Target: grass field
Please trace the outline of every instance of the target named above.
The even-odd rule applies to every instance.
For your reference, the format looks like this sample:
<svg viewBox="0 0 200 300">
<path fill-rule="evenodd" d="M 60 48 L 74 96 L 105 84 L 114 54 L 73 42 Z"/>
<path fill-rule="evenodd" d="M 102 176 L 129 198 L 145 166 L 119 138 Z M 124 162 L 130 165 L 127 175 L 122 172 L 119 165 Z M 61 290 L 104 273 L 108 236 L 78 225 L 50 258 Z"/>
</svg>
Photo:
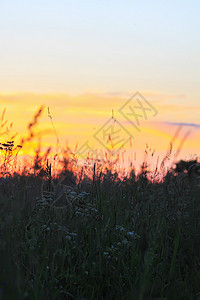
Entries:
<svg viewBox="0 0 200 300">
<path fill-rule="evenodd" d="M 0 192 L 0 299 L 6 300 L 15 299 L 45 299 L 49 300 L 60 299 L 200 299 L 200 214 L 199 187 L 191 186 L 187 180 L 177 180 L 176 175 L 172 169 L 164 176 L 163 180 L 159 180 L 156 172 L 150 176 L 145 168 L 141 168 L 141 172 L 136 175 L 133 169 L 129 176 L 120 177 L 112 166 L 106 170 L 99 169 L 97 164 L 92 165 L 86 173 L 82 168 L 81 174 L 73 173 L 67 156 L 63 163 L 64 167 L 57 176 L 52 175 L 53 168 L 48 160 L 49 151 L 42 158 L 37 150 L 33 167 L 26 167 L 20 172 L 12 172 L 17 165 L 17 156 L 20 145 L 15 147 L 14 139 L 1 144 L 1 149 L 3 156 L 1 163 Z M 29 129 L 33 130 L 33 122 Z"/>
<path fill-rule="evenodd" d="M 16 174 L 0 180 L 0 264 L 1 268 L 0 277 L 0 299 L 157 299 L 200 299 L 200 207 L 198 191 L 192 190 L 184 184 L 177 184 L 174 176 L 167 175 L 162 182 L 150 182 L 146 177 L 145 172 L 136 177 L 133 171 L 130 176 L 121 180 L 112 170 L 105 173 L 95 174 L 93 169 L 93 179 L 82 177 L 77 184 L 74 175 L 70 172 L 62 175 L 63 180 L 70 179 L 71 184 L 62 182 L 60 178 L 54 179 L 47 176 Z"/>
</svg>

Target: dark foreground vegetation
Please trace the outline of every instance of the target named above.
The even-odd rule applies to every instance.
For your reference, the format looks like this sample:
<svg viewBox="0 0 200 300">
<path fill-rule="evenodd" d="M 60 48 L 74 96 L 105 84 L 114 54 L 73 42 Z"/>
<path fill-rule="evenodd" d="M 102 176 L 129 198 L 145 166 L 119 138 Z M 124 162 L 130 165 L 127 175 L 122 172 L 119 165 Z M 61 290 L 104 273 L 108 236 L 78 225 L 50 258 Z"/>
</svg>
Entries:
<svg viewBox="0 0 200 300">
<path fill-rule="evenodd" d="M 18 152 L 24 141 L 19 146 L 14 147 L 14 139 L 1 144 L 3 159 L 1 166 L 0 189 L 0 300 L 45 299 L 49 300 L 60 299 L 121 299 L 200 299 L 200 209 L 199 188 L 195 181 L 190 182 L 190 163 L 182 162 L 176 165 L 176 169 L 170 171 L 159 182 L 156 171 L 152 177 L 148 177 L 147 170 L 143 167 L 137 177 L 133 169 L 129 176 L 119 177 L 112 167 L 102 171 L 98 169 L 98 165 L 94 164 L 87 173 L 82 170 L 79 176 L 71 171 L 68 158 L 64 160 L 64 167 L 57 176 L 52 175 L 53 168 L 48 161 L 49 150 L 42 158 L 37 150 L 34 164 L 32 168 L 24 168 L 23 172 L 11 172 L 17 163 L 15 154 L 13 161 L 13 153 Z M 37 120 L 38 113 L 29 127 L 30 134 L 27 141 L 33 136 L 32 129 Z"/>
<path fill-rule="evenodd" d="M 73 175 L 69 172 L 62 180 L 49 178 L 47 173 L 42 179 L 39 175 L 14 175 L 0 180 L 0 299 L 156 299 L 200 299 L 200 205 L 198 191 L 182 182 L 177 182 L 169 173 L 161 183 L 147 181 L 145 173 L 136 177 L 133 171 L 128 178 L 119 179 L 116 173 L 108 172 L 97 176 L 93 169 L 93 180 L 83 178 L 76 184 Z M 65 178 L 70 178 L 71 184 L 63 184 Z"/>
</svg>

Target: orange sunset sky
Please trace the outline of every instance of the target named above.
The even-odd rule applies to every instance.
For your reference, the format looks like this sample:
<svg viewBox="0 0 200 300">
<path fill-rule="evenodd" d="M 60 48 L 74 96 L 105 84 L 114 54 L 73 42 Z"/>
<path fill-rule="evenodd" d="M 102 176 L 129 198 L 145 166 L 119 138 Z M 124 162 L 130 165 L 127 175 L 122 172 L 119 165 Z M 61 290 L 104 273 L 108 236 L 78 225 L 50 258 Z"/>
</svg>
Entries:
<svg viewBox="0 0 200 300">
<path fill-rule="evenodd" d="M 26 1 L 8 0 L 0 3 L 0 113 L 6 108 L 5 119 L 14 124 L 10 135 L 17 133 L 16 142 L 27 135 L 27 126 L 38 109 L 44 104 L 44 109 L 36 128 L 36 132 L 43 130 L 41 141 L 44 147 L 56 146 L 57 139 L 54 128 L 63 148 L 68 144 L 71 150 L 76 152 L 87 143 L 92 150 L 101 149 L 105 151 L 110 148 L 107 143 L 110 133 L 112 138 L 124 141 L 115 146 L 116 150 L 121 144 L 127 160 L 132 160 L 136 157 L 138 162 L 143 162 L 146 145 L 155 151 L 156 156 L 164 156 L 175 133 L 181 125 L 180 132 L 173 144 L 172 158 L 184 139 L 179 158 L 187 159 L 199 156 L 200 142 L 200 42 L 199 35 L 200 25 L 199 16 L 200 2 L 193 1 L 170 1 L 166 3 L 159 1 L 73 1 Z M 21 154 L 31 155 L 38 142 L 36 137 L 21 150 Z M 100 131 L 102 143 L 94 136 Z M 146 116 L 142 108 L 146 107 Z M 6 138 L 2 135 L 1 142 Z M 136 124 L 140 131 L 135 128 Z M 53 129 L 50 115 L 53 122 Z M 110 126 L 106 129 L 106 124 Z"/>
</svg>

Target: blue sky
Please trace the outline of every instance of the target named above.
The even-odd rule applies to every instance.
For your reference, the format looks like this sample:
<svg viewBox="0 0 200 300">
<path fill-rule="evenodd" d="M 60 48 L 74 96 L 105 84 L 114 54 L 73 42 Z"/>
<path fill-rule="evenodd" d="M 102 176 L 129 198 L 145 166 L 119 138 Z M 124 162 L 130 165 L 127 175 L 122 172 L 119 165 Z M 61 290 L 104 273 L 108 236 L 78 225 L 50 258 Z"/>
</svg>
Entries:
<svg viewBox="0 0 200 300">
<path fill-rule="evenodd" d="M 183 101 L 189 101 L 197 104 L 199 100 L 200 62 L 200 21 L 199 17 L 200 1 L 80 1 L 51 1 L 38 0 L 32 1 L 0 0 L 0 91 L 10 92 L 25 91 L 43 93 L 61 92 L 68 93 L 101 92 L 118 92 L 153 91 L 168 94 L 183 95 Z"/>
</svg>

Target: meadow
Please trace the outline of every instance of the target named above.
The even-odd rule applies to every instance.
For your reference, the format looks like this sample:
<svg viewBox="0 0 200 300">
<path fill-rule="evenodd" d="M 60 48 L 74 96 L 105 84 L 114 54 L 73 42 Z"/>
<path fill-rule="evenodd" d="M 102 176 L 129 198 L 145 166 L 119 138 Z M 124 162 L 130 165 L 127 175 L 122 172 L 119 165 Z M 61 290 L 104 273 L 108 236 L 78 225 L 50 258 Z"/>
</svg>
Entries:
<svg viewBox="0 0 200 300">
<path fill-rule="evenodd" d="M 7 140 L 6 134 L 2 134 L 1 152 L 0 209 L 0 299 L 81 299 L 200 299 L 200 216 L 199 187 L 191 186 L 188 180 L 177 180 L 181 172 L 187 177 L 187 170 L 169 169 L 162 179 L 158 179 L 159 169 L 150 175 L 146 165 L 141 166 L 141 170 L 137 175 L 134 169 L 127 175 L 121 178 L 111 162 L 103 169 L 101 163 L 95 162 L 75 173 L 73 169 L 74 160 L 66 153 L 61 164 L 62 168 L 54 176 L 54 166 L 50 158 L 50 150 L 42 155 L 38 149 L 35 156 L 33 165 L 18 171 L 14 171 L 17 166 L 17 156 L 25 140 L 23 139 L 19 145 L 15 145 L 15 138 Z M 30 126 L 26 143 L 31 140 L 34 126 L 40 114 L 37 114 Z"/>
</svg>

